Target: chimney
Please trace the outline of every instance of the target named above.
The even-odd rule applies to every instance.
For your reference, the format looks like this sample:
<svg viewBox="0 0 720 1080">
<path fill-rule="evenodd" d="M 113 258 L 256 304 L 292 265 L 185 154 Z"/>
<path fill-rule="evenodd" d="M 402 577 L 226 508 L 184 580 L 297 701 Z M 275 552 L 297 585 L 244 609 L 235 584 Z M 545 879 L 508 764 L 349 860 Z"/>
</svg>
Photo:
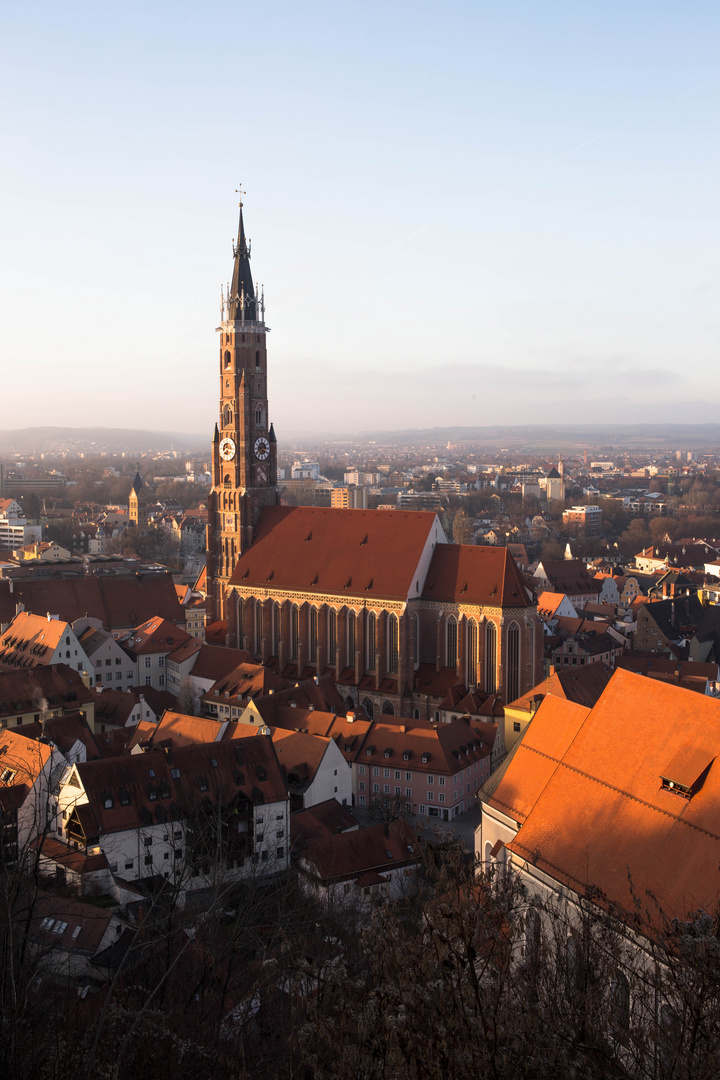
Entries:
<svg viewBox="0 0 720 1080">
<path fill-rule="evenodd" d="M 355 719 L 355 711 L 351 710 L 347 712 L 345 719 L 349 723 L 354 723 Z"/>
<path fill-rule="evenodd" d="M 313 677 L 315 685 L 319 685 L 319 677 L 320 676 L 316 675 Z"/>
</svg>

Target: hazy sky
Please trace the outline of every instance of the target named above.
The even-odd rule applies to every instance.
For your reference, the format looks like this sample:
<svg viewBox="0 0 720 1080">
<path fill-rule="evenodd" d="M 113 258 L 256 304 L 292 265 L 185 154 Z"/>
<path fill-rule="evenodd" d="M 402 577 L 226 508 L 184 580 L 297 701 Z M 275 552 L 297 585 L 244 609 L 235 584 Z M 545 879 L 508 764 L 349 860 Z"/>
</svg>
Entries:
<svg viewBox="0 0 720 1080">
<path fill-rule="evenodd" d="M 269 327 L 270 413 L 281 441 L 292 432 L 463 424 L 718 420 L 719 352 L 720 9 L 716 3 L 685 0 L 438 2 L 221 3 L 148 0 L 116 4 L 43 1 L 5 8 L 0 54 L 3 215 L 0 254 L 3 427 L 61 423 L 211 432 L 217 415 L 219 287 L 230 275 L 239 181 L 243 182 L 254 279 L 265 284 Z"/>
</svg>

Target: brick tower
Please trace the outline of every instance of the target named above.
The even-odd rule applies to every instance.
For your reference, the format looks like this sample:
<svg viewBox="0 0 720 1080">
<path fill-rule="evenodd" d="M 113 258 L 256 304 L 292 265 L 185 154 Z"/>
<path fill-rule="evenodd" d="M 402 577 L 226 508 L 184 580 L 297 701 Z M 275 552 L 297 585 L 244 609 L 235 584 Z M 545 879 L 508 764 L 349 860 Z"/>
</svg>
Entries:
<svg viewBox="0 0 720 1080">
<path fill-rule="evenodd" d="M 226 618 L 226 589 L 237 559 L 253 543 L 253 532 L 263 507 L 279 503 L 277 486 L 277 450 L 274 430 L 268 419 L 266 334 L 264 298 L 253 285 L 250 267 L 250 246 L 246 241 L 241 200 L 238 237 L 233 249 L 234 260 L 231 286 L 221 296 L 220 355 L 220 391 L 219 422 L 216 426 L 212 444 L 212 485 L 208 505 L 207 567 L 207 622 Z"/>
</svg>

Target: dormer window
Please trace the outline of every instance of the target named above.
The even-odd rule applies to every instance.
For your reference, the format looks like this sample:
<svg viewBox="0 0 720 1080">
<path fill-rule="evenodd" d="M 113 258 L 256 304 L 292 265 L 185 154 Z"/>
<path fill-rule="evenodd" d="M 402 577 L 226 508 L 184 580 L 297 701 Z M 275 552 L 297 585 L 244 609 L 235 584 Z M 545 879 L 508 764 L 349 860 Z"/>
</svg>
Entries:
<svg viewBox="0 0 720 1080">
<path fill-rule="evenodd" d="M 374 752 L 375 747 L 373 746 L 369 746 L 366 750 L 366 752 L 367 756 L 371 756 Z"/>
<path fill-rule="evenodd" d="M 386 748 L 384 752 L 384 757 L 386 758 L 390 758 L 392 752 L 390 748 Z"/>
<path fill-rule="evenodd" d="M 422 755 L 421 760 L 423 764 L 428 764 L 430 755 L 426 753 Z"/>
<path fill-rule="evenodd" d="M 714 756 L 710 752 L 697 748 L 687 748 L 680 751 L 661 776 L 662 789 L 689 799 L 700 790 L 708 772 L 714 760 Z"/>
<path fill-rule="evenodd" d="M 109 794 L 105 794 L 103 797 L 103 804 L 105 809 L 112 809 L 114 806 L 114 802 L 113 797 Z"/>
</svg>

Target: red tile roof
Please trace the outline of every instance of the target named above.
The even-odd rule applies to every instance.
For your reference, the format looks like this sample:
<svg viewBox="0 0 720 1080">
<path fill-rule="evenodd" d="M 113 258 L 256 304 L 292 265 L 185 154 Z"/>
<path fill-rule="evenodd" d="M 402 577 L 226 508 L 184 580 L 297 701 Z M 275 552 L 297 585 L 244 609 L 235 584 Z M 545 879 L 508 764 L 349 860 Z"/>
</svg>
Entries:
<svg viewBox="0 0 720 1080">
<path fill-rule="evenodd" d="M 186 632 L 175 624 L 158 616 L 154 616 L 135 628 L 126 636 L 119 639 L 119 643 L 129 652 L 135 656 L 151 654 L 168 654 L 173 652 L 190 641 L 195 641 Z"/>
<path fill-rule="evenodd" d="M 424 599 L 473 605 L 513 607 L 530 605 L 530 601 L 520 572 L 514 560 L 505 548 L 465 545 L 438 544 L 434 551 L 422 595 Z"/>
<path fill-rule="evenodd" d="M 293 814 L 290 820 L 292 845 L 296 849 L 304 846 L 307 841 L 329 836 L 335 836 L 341 833 L 358 829 L 358 823 L 347 808 L 340 805 L 336 799 L 331 799 L 304 810 Z"/>
<path fill-rule="evenodd" d="M 421 857 L 421 849 L 415 833 L 408 823 L 401 819 L 386 825 L 380 825 L 308 841 L 303 857 L 324 883 L 348 880 L 373 871 L 377 874 L 419 862 Z M 374 883 L 377 879 L 373 877 L 370 883 Z"/>
<path fill-rule="evenodd" d="M 232 584 L 249 588 L 291 589 L 309 593 L 329 593 L 363 599 L 403 599 L 415 591 L 415 575 L 424 549 L 437 523 L 436 514 L 424 511 L 387 513 L 382 511 L 335 509 L 309 507 L 268 507 L 263 510 L 252 545 L 239 559 L 232 577 Z"/>
<path fill-rule="evenodd" d="M 547 696 L 519 744 L 502 779 L 488 801 L 522 824 L 509 848 L 580 892 L 590 884 L 623 910 L 633 912 L 629 878 L 651 921 L 658 919 L 654 899 L 668 917 L 681 917 L 701 907 L 712 911 L 717 899 L 720 851 L 720 769 L 715 761 L 720 740 L 720 701 L 618 669 L 592 711 Z M 704 768 L 691 799 L 663 787 L 663 777 L 681 783 Z"/>
<path fill-rule="evenodd" d="M 150 826 L 157 821 L 182 819 L 207 798 L 226 804 L 241 794 L 255 804 L 271 803 L 286 800 L 286 788 L 271 739 L 259 737 L 236 742 L 185 745 L 168 752 L 162 749 L 76 765 L 77 769 L 89 803 L 75 808 L 86 816 L 86 836 Z M 128 805 L 122 805 L 121 792 L 126 792 L 129 798 Z M 113 799 L 112 809 L 104 807 L 108 795 Z M 200 786 L 203 779 L 208 783 L 207 789 Z"/>
<path fill-rule="evenodd" d="M 0 581 L 0 623 L 9 623 L 15 615 L 17 602 L 22 603 L 26 610 L 43 615 L 48 611 L 59 615 L 61 619 L 71 622 L 86 615 L 99 619 L 106 630 L 117 630 L 135 626 L 156 614 L 180 625 L 184 624 L 185 614 L 176 594 L 171 575 L 162 573 L 141 574 L 100 577 L 95 575 L 73 578 Z"/>
</svg>

